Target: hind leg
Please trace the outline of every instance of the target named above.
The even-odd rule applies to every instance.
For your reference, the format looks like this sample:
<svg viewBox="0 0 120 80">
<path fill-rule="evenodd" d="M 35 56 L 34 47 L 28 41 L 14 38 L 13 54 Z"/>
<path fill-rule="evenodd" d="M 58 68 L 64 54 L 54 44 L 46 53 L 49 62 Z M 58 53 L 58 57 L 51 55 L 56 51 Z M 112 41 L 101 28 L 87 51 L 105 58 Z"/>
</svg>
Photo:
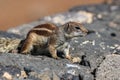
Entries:
<svg viewBox="0 0 120 80">
<path fill-rule="evenodd" d="M 50 53 L 53 58 L 58 59 L 60 58 L 57 56 L 57 51 L 54 46 L 55 45 L 49 45 L 49 47 L 48 48 Z"/>
<path fill-rule="evenodd" d="M 33 41 L 34 41 L 31 33 L 26 39 L 21 48 L 20 53 L 25 54 L 30 53 L 30 51 L 33 47 Z"/>
</svg>

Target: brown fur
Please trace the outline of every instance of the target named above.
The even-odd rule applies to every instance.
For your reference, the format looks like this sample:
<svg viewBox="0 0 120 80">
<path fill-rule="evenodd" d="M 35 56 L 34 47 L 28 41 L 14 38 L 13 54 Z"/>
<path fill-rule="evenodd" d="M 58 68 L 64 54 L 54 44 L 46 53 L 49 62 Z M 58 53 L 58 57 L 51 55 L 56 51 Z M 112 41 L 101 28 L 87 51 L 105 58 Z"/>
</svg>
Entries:
<svg viewBox="0 0 120 80">
<path fill-rule="evenodd" d="M 65 57 L 70 60 L 71 60 L 72 57 L 71 56 L 69 53 L 69 49 L 70 47 L 68 41 L 68 39 L 70 39 L 77 36 L 84 36 L 83 34 L 87 35 L 85 34 L 89 31 L 79 23 L 75 22 L 69 22 L 59 27 L 56 26 L 56 25 L 48 23 L 37 26 L 32 29 L 28 32 L 27 36 L 23 45 L 20 52 L 23 53 L 29 53 L 31 50 L 33 46 L 39 46 L 39 49 L 48 49 L 48 50 L 53 58 L 58 58 L 57 54 L 57 50 L 60 45 L 62 48 L 61 50 L 65 53 Z"/>
<path fill-rule="evenodd" d="M 38 31 L 40 30 L 31 30 L 28 35 L 30 35 L 32 33 L 36 33 L 37 35 L 48 36 L 52 35 L 53 33 L 54 32 L 49 32 L 44 30 Z"/>
<path fill-rule="evenodd" d="M 50 30 L 55 30 L 56 28 L 56 26 L 55 25 L 50 23 L 46 23 L 46 24 L 39 25 L 33 28 L 46 28 Z"/>
</svg>

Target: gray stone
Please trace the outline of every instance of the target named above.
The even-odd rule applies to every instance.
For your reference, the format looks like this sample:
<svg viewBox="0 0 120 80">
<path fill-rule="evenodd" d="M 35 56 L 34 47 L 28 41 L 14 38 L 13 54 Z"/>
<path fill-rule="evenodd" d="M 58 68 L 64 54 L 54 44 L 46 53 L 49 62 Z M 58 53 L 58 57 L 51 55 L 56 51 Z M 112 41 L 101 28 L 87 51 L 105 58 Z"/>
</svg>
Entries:
<svg viewBox="0 0 120 80">
<path fill-rule="evenodd" d="M 99 68 L 98 69 L 96 73 L 96 80 L 120 80 L 120 55 L 117 55 L 114 54 L 106 56 L 106 59 L 101 63 Z"/>
</svg>

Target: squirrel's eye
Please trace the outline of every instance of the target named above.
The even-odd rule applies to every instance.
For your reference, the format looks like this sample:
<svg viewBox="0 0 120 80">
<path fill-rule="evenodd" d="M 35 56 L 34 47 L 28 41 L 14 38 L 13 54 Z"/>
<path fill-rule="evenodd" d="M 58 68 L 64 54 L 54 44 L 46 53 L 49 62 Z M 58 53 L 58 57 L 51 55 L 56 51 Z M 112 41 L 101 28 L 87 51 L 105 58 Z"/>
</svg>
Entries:
<svg viewBox="0 0 120 80">
<path fill-rule="evenodd" d="M 80 27 L 75 27 L 76 29 L 80 29 Z"/>
</svg>

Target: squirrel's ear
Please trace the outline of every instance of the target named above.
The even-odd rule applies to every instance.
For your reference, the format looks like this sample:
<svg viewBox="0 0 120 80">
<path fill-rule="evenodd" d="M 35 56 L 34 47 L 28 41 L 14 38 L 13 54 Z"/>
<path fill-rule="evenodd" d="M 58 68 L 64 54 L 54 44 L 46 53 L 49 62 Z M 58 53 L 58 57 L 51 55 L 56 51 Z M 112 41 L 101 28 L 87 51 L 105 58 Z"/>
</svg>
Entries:
<svg viewBox="0 0 120 80">
<path fill-rule="evenodd" d="M 70 25 L 71 24 L 68 23 L 64 24 L 64 31 L 67 33 L 71 32 L 70 31 Z"/>
<path fill-rule="evenodd" d="M 67 31 L 69 27 L 69 26 L 68 22 L 67 24 L 64 24 L 64 31 Z"/>
</svg>

